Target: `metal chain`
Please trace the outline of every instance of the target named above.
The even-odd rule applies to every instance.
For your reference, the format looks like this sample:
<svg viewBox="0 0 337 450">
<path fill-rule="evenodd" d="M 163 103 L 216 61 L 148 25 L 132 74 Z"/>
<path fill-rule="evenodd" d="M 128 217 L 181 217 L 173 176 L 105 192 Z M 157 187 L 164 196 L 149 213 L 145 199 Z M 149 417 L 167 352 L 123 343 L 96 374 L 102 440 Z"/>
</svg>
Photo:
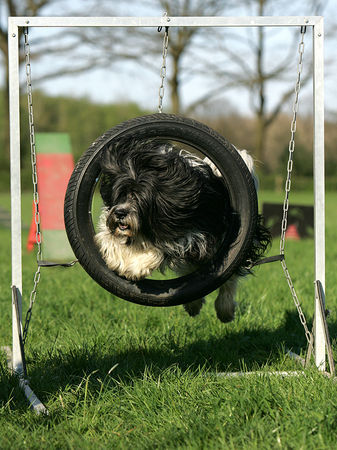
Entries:
<svg viewBox="0 0 337 450">
<path fill-rule="evenodd" d="M 169 39 L 168 35 L 169 27 L 165 27 L 164 38 L 163 37 L 162 58 L 162 64 L 160 74 L 161 79 L 161 83 L 159 89 L 159 96 L 158 113 L 162 113 L 162 106 L 165 89 L 164 87 L 166 75 L 166 62 L 168 50 L 168 45 Z M 162 27 L 158 27 L 158 32 L 162 31 Z M 167 16 L 167 13 L 164 13 L 164 17 Z"/>
<path fill-rule="evenodd" d="M 306 31 L 306 27 L 304 25 L 301 29 L 301 40 L 298 49 L 299 54 L 298 65 L 297 78 L 295 86 L 295 96 L 292 109 L 293 113 L 293 116 L 290 129 L 291 133 L 288 150 L 289 152 L 287 167 L 287 176 L 285 186 L 285 196 L 283 206 L 283 215 L 281 227 L 280 250 L 280 254 L 284 256 L 285 248 L 285 238 L 287 227 L 289 204 L 289 195 L 291 187 L 291 178 L 293 167 L 293 158 L 295 147 L 295 137 L 297 120 L 297 116 L 299 104 L 299 94 L 301 86 L 301 75 L 303 66 L 304 42 L 304 35 Z M 301 322 L 304 328 L 307 341 L 309 345 L 311 341 L 311 334 L 308 328 L 307 323 L 291 278 L 291 277 L 284 258 L 281 262 L 282 267 L 288 284 Z"/>
<path fill-rule="evenodd" d="M 41 245 L 42 239 L 40 223 L 38 184 L 36 161 L 36 154 L 35 133 L 33 109 L 31 74 L 30 53 L 30 48 L 28 36 L 28 27 L 24 27 L 24 47 L 25 57 L 26 77 L 27 91 L 28 107 L 29 129 L 30 139 L 31 161 L 32 173 L 33 193 L 34 215 L 34 220 L 36 227 L 36 236 L 37 252 L 36 256 L 37 262 L 38 264 L 42 256 Z M 25 344 L 32 315 L 32 311 L 36 298 L 38 285 L 40 281 L 40 276 L 41 276 L 39 263 L 34 276 L 33 284 L 33 288 L 30 294 L 30 302 L 28 310 L 26 314 L 25 323 L 23 331 L 23 343 Z"/>
</svg>

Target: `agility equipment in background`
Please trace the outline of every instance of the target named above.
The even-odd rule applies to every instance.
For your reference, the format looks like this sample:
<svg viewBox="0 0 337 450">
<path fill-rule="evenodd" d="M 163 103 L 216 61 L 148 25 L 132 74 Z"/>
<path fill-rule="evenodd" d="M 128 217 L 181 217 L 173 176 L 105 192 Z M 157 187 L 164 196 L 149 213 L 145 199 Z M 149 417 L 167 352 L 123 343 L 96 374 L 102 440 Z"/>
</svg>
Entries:
<svg viewBox="0 0 337 450">
<path fill-rule="evenodd" d="M 39 209 L 41 221 L 42 247 L 42 254 L 45 259 L 60 260 L 65 260 L 73 258 L 73 254 L 66 235 L 63 214 L 64 200 L 68 182 L 74 167 L 74 162 L 69 135 L 65 133 L 36 133 L 36 164 L 38 183 Z M 35 206 L 33 201 L 33 211 L 31 224 L 27 242 L 27 248 L 30 252 L 36 243 L 36 235 L 37 229 L 35 211 Z"/>
<path fill-rule="evenodd" d="M 314 209 L 312 205 L 290 204 L 288 210 L 288 215 L 287 228 L 285 236 L 287 239 L 292 238 L 299 239 L 312 237 L 314 232 Z M 276 237 L 280 236 L 280 228 L 279 224 L 281 223 L 283 214 L 283 205 L 279 203 L 275 203 L 263 202 L 262 214 L 265 222 L 265 224 L 270 231 L 272 236 Z"/>
</svg>

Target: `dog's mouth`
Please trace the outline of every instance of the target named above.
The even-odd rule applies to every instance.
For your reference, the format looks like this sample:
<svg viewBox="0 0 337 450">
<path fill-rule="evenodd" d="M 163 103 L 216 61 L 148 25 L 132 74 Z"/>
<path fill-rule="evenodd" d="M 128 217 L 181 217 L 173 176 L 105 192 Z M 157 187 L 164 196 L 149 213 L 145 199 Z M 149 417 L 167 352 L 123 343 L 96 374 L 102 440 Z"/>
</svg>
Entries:
<svg viewBox="0 0 337 450">
<path fill-rule="evenodd" d="M 118 223 L 117 226 L 119 230 L 123 232 L 124 231 L 126 231 L 130 229 L 130 226 L 126 224 L 120 223 Z"/>
<path fill-rule="evenodd" d="M 110 230 L 113 233 L 117 232 L 118 233 L 123 233 L 130 232 L 131 228 L 130 224 L 124 219 L 126 218 L 118 218 L 113 214 L 109 214 L 106 223 L 107 226 Z"/>
<path fill-rule="evenodd" d="M 122 239 L 134 237 L 138 231 L 138 219 L 135 213 L 128 208 L 124 207 L 115 207 L 107 211 L 106 222 L 106 227 L 110 230 L 111 234 Z"/>
</svg>

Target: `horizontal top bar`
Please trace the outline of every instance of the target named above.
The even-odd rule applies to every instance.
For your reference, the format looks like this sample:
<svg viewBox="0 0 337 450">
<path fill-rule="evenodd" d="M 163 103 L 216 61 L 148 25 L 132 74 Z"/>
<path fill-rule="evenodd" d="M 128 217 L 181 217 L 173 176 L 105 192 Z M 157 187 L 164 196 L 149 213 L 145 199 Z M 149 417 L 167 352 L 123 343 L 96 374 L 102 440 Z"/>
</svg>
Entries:
<svg viewBox="0 0 337 450">
<path fill-rule="evenodd" d="M 126 27 L 147 27 L 170 26 L 203 27 L 245 27 L 249 26 L 253 27 L 268 26 L 272 27 L 287 26 L 313 26 L 324 19 L 320 16 L 262 16 L 240 17 L 223 17 L 219 16 L 209 17 L 109 17 L 43 17 L 9 17 L 9 25 L 21 27 L 29 26 L 36 27 Z"/>
</svg>

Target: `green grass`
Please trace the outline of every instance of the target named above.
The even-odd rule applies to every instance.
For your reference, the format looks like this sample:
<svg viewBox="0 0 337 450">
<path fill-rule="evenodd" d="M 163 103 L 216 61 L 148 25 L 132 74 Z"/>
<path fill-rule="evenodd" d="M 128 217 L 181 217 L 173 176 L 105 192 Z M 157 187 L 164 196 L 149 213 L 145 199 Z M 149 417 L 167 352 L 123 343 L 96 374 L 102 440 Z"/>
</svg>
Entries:
<svg viewBox="0 0 337 450">
<path fill-rule="evenodd" d="M 279 263 L 274 263 L 256 268 L 255 275 L 244 280 L 239 290 L 237 315 L 233 323 L 225 325 L 216 320 L 211 294 L 200 315 L 192 320 L 181 307 L 165 308 L 147 308 L 114 298 L 89 278 L 79 265 L 69 269 L 43 269 L 27 345 L 28 372 L 32 388 L 49 410 L 49 416 L 37 416 L 27 408 L 27 403 L 14 377 L 8 372 L 4 355 L 0 359 L 0 448 L 67 448 L 71 449 L 116 448 L 268 449 L 273 448 L 331 449 L 336 447 L 337 397 L 335 382 L 320 375 L 314 367 L 308 368 L 303 376 L 285 378 L 265 375 L 236 378 L 218 378 L 215 373 L 230 371 L 247 371 L 298 370 L 296 363 L 285 356 L 285 348 L 304 353 L 306 346 L 305 336 Z M 313 314 L 313 240 L 287 242 L 287 262 L 310 327 Z M 336 193 L 327 193 L 327 305 L 331 312 L 328 322 L 335 352 L 337 287 L 334 262 L 337 258 Z M 0 345 L 11 344 L 10 251 L 10 230 L 0 228 L 1 249 L 0 290 L 1 313 Z M 23 296 L 26 310 L 35 268 L 34 256 L 23 250 Z M 23 223 L 30 224 L 31 198 L 23 195 Z M 293 202 L 310 204 L 312 196 L 303 192 L 290 197 Z M 266 192 L 261 194 L 261 200 L 282 201 L 282 195 Z M 0 206 L 9 207 L 9 195 L 0 194 Z M 277 242 L 270 253 L 278 253 Z M 25 229 L 23 240 L 28 236 Z"/>
</svg>

